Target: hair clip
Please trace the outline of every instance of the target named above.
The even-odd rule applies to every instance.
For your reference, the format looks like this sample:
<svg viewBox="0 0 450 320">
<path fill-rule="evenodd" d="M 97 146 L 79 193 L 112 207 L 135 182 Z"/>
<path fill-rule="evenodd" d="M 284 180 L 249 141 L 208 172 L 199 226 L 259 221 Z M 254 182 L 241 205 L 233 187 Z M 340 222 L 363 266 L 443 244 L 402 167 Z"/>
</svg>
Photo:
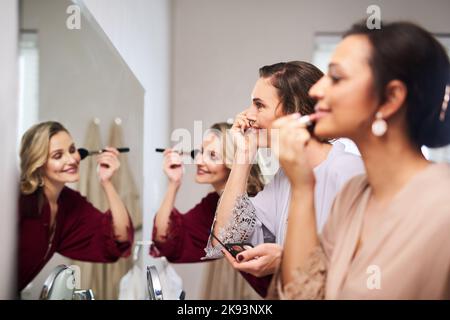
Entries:
<svg viewBox="0 0 450 320">
<path fill-rule="evenodd" d="M 445 119 L 447 109 L 450 98 L 450 85 L 446 85 L 445 92 L 441 109 L 440 115 L 439 117 L 440 121 L 444 121 Z"/>
</svg>

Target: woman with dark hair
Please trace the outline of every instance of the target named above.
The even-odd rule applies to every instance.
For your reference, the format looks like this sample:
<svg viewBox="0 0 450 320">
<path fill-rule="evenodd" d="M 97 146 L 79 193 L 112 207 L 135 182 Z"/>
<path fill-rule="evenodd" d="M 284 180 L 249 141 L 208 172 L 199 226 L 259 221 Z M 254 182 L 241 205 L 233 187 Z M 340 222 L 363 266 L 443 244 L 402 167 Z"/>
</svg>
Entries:
<svg viewBox="0 0 450 320">
<path fill-rule="evenodd" d="M 107 148 L 97 157 L 99 182 L 104 189 L 110 208 L 107 212 L 103 213 L 97 209 L 76 191 L 69 188 L 64 184 L 79 181 L 79 170 L 80 156 L 67 129 L 57 122 L 50 121 L 33 125 L 22 137 L 20 156 L 21 163 L 19 213 L 19 226 L 18 289 L 22 290 L 39 272 L 56 252 L 73 259 L 94 262 L 116 262 L 120 257 L 129 255 L 131 245 L 133 241 L 134 231 L 131 220 L 125 207 L 111 181 L 112 176 L 119 169 L 118 151 L 113 148 Z"/>
<path fill-rule="evenodd" d="M 305 148 L 314 141 L 310 133 L 297 121 L 298 114 L 278 120 L 275 125 L 280 131 L 279 160 L 292 185 L 292 195 L 289 212 L 289 222 L 281 268 L 274 279 L 270 297 L 300 299 L 450 299 L 450 248 L 447 244 L 450 239 L 450 165 L 427 162 L 421 152 L 421 146 L 440 147 L 450 143 L 449 84 L 450 64 L 445 50 L 429 32 L 414 24 L 401 22 L 383 25 L 380 30 L 370 30 L 363 24 L 353 26 L 335 50 L 329 66 L 329 72 L 309 92 L 317 100 L 314 135 L 318 137 L 348 137 L 356 143 L 362 155 L 367 173 L 351 180 L 337 196 L 328 220 L 321 235 L 317 232 L 316 207 L 313 191 L 318 182 L 308 161 Z"/>
<path fill-rule="evenodd" d="M 257 81 L 252 93 L 252 105 L 235 119 L 232 129 L 237 149 L 230 176 L 218 207 L 213 232 L 223 243 L 232 243 L 248 241 L 257 247 L 240 252 L 235 259 L 218 244 L 215 239 L 211 239 L 207 248 L 207 258 L 221 257 L 223 253 L 235 269 L 269 280 L 279 264 L 285 232 L 290 194 L 290 184 L 282 169 L 278 171 L 271 182 L 256 197 L 248 197 L 245 190 L 247 178 L 258 147 L 273 147 L 271 140 L 276 141 L 276 132 L 271 130 L 272 122 L 284 115 L 295 113 L 306 115 L 314 113 L 314 99 L 308 96 L 308 92 L 312 85 L 322 77 L 322 72 L 314 66 L 306 62 L 296 61 L 265 66 L 260 69 L 260 77 Z M 320 141 L 315 141 L 308 146 L 308 158 L 313 165 L 318 182 L 316 189 L 318 229 L 320 231 L 327 218 L 330 207 L 336 193 L 347 180 L 364 170 L 360 157 L 346 152 L 343 144 L 337 141 L 333 145 L 325 138 Z"/>
</svg>

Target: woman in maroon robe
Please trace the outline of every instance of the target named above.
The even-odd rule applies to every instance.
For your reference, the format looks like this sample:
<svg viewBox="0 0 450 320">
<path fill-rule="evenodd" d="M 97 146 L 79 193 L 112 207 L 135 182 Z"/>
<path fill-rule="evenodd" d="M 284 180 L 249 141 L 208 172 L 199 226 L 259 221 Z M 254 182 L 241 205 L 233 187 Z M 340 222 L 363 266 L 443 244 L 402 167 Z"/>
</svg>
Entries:
<svg viewBox="0 0 450 320">
<path fill-rule="evenodd" d="M 204 249 L 207 244 L 214 218 L 219 195 L 223 191 L 230 172 L 233 156 L 227 147 L 225 139 L 227 130 L 232 126 L 226 123 L 218 123 L 211 127 L 211 132 L 203 142 L 202 149 L 195 157 L 197 167 L 196 182 L 203 184 L 210 184 L 215 190 L 208 194 L 193 208 L 184 214 L 179 212 L 174 206 L 175 199 L 183 177 L 183 167 L 180 155 L 173 150 L 169 149 L 164 152 L 164 161 L 163 168 L 169 180 L 168 188 L 162 203 L 155 217 L 152 237 L 153 243 L 149 253 L 154 257 L 165 256 L 171 263 L 181 263 L 200 262 L 205 255 Z M 246 273 L 241 273 L 260 296 L 266 295 L 271 276 L 258 278 Z M 254 165 L 251 170 L 251 175 L 248 182 L 248 195 L 255 195 L 264 187 L 258 165 Z"/>
<path fill-rule="evenodd" d="M 30 128 L 23 136 L 20 153 L 21 165 L 19 212 L 18 289 L 22 290 L 40 271 L 56 252 L 73 259 L 94 262 L 113 262 L 129 254 L 134 234 L 132 222 L 124 205 L 111 182 L 111 178 L 120 165 L 117 158 L 118 152 L 113 148 L 107 148 L 97 157 L 98 167 L 98 177 L 106 195 L 110 208 L 105 214 L 98 210 L 76 191 L 64 185 L 78 181 L 80 156 L 68 131 L 58 122 L 43 122 Z"/>
</svg>

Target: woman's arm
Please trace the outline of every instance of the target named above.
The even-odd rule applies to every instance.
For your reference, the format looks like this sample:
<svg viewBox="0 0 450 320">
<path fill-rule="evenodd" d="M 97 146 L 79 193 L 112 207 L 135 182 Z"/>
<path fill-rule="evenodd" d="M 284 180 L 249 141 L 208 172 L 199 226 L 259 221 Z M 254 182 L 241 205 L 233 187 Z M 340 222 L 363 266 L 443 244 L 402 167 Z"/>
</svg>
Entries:
<svg viewBox="0 0 450 320">
<path fill-rule="evenodd" d="M 156 241 L 163 242 L 166 240 L 167 233 L 170 219 L 170 215 L 174 207 L 174 205 L 179 186 L 178 184 L 169 181 L 168 187 L 161 205 L 156 214 L 154 222 L 154 227 L 156 231 L 154 237 Z"/>
<path fill-rule="evenodd" d="M 156 214 L 154 222 L 155 235 L 154 237 L 156 241 L 164 242 L 166 237 L 170 219 L 170 215 L 174 207 L 177 193 L 181 184 L 183 173 L 182 161 L 179 154 L 170 149 L 166 149 L 164 152 L 164 156 L 163 169 L 169 180 L 169 183 L 162 203 Z"/>
<path fill-rule="evenodd" d="M 98 169 L 98 175 L 109 205 L 112 217 L 114 233 L 117 241 L 124 242 L 129 240 L 128 229 L 131 227 L 128 213 L 121 199 L 111 181 L 113 174 L 119 169 L 120 165 L 118 158 L 119 152 L 114 148 L 107 147 L 105 152 L 104 152 L 97 157 Z"/>
<path fill-rule="evenodd" d="M 165 256 L 169 262 L 180 263 L 199 262 L 204 255 L 204 249 L 207 244 L 219 196 L 214 191 L 205 197 L 193 208 L 183 214 L 174 208 L 171 212 L 168 218 L 168 227 L 162 241 L 159 241 L 156 237 L 157 230 L 154 226 L 152 238 L 153 243 L 150 249 L 150 254 L 155 257 Z"/>
<path fill-rule="evenodd" d="M 293 271 L 300 269 L 304 270 L 311 253 L 319 244 L 319 238 L 317 233 L 314 204 L 314 189 L 308 188 L 293 188 L 292 190 L 287 230 L 286 235 L 284 249 L 284 255 L 281 263 L 282 271 L 282 282 L 286 284 L 294 280 L 295 275 Z"/>
<path fill-rule="evenodd" d="M 219 236 L 219 230 L 223 229 L 229 224 L 232 219 L 237 200 L 246 194 L 248 177 L 249 177 L 252 163 L 257 151 L 256 140 L 256 135 L 250 132 L 244 133 L 245 130 L 250 127 L 249 121 L 246 117 L 246 111 L 237 116 L 235 121 L 231 130 L 236 149 L 234 160 L 231 172 L 222 195 L 217 209 L 216 218 L 212 230 L 216 236 Z M 211 242 L 214 246 L 218 244 L 217 240 L 211 238 Z"/>
<path fill-rule="evenodd" d="M 297 270 L 305 270 L 309 262 L 310 255 L 320 243 L 319 237 L 317 232 L 314 200 L 315 178 L 312 167 L 309 163 L 305 154 L 308 142 L 311 138 L 310 134 L 298 120 L 299 116 L 297 113 L 280 119 L 274 123 L 274 127 L 279 129 L 278 132 L 279 136 L 275 147 L 280 163 L 289 179 L 291 184 L 291 196 L 288 220 L 288 224 L 281 267 L 282 284 L 287 284 L 295 280 Z"/>
</svg>

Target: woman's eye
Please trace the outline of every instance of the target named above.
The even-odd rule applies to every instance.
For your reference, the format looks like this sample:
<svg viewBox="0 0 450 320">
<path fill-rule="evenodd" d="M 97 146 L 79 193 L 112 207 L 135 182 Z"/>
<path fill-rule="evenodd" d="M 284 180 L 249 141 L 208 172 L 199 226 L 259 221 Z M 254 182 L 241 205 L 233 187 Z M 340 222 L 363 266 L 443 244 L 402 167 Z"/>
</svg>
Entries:
<svg viewBox="0 0 450 320">
<path fill-rule="evenodd" d="M 259 103 L 257 103 L 256 106 L 257 109 L 259 110 L 264 108 L 264 105 Z"/>
<path fill-rule="evenodd" d="M 69 151 L 71 154 L 72 154 L 76 152 L 76 148 L 74 146 L 70 148 Z"/>
<path fill-rule="evenodd" d="M 58 153 L 54 155 L 53 158 L 56 159 L 60 159 L 61 157 L 61 153 Z"/>
<path fill-rule="evenodd" d="M 330 74 L 329 77 L 331 80 L 333 84 L 337 84 L 342 78 L 338 76 Z"/>
</svg>

